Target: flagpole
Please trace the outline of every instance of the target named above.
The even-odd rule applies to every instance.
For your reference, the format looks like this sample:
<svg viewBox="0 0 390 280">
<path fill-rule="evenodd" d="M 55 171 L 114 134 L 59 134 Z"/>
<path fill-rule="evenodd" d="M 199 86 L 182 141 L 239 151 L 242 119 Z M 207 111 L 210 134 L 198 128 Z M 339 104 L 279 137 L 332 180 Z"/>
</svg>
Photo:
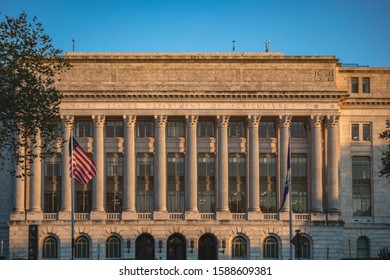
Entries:
<svg viewBox="0 0 390 280">
<path fill-rule="evenodd" d="M 74 247 L 75 243 L 74 232 L 75 225 L 74 224 L 74 216 L 75 198 L 75 194 L 74 196 L 75 190 L 75 185 L 73 173 L 73 135 L 71 130 L 70 141 L 70 147 L 71 167 L 71 260 L 75 259 L 74 258 Z"/>
</svg>

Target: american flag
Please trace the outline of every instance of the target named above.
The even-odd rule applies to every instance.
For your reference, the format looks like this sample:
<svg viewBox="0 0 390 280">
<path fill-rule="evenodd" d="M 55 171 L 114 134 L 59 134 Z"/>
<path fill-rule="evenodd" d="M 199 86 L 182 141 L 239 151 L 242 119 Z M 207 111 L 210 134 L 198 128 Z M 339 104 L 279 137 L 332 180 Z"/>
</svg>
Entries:
<svg viewBox="0 0 390 280">
<path fill-rule="evenodd" d="M 82 148 L 75 139 L 74 137 L 71 137 L 70 145 L 69 149 L 70 153 L 70 177 L 78 182 L 83 185 L 86 185 L 97 173 L 97 169 L 93 160 Z"/>
</svg>

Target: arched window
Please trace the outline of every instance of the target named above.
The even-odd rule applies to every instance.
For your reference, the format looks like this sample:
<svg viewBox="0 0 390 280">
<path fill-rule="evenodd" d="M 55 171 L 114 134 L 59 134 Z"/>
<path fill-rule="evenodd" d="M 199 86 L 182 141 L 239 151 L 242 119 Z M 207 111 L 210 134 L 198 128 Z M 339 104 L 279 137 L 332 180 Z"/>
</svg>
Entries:
<svg viewBox="0 0 390 280">
<path fill-rule="evenodd" d="M 58 259 L 58 241 L 56 237 L 52 236 L 48 236 L 43 242 L 42 257 L 44 259 Z"/>
<path fill-rule="evenodd" d="M 241 236 L 238 236 L 234 238 L 232 242 L 232 258 L 235 259 L 247 259 L 248 255 L 247 254 L 247 242 L 245 238 Z"/>
<path fill-rule="evenodd" d="M 150 234 L 144 233 L 137 237 L 136 242 L 136 257 L 135 255 L 136 260 L 154 260 L 155 256 L 154 245 L 154 238 Z"/>
<path fill-rule="evenodd" d="M 75 241 L 75 258 L 78 259 L 89 259 L 90 257 L 90 243 L 89 239 L 85 236 L 79 236 Z"/>
<path fill-rule="evenodd" d="M 199 240 L 198 257 L 199 260 L 217 260 L 218 258 L 218 252 L 217 241 L 214 235 L 210 234 L 205 234 L 201 236 Z"/>
<path fill-rule="evenodd" d="M 275 237 L 271 236 L 269 237 L 267 237 L 264 242 L 263 249 L 264 259 L 279 259 L 279 246 L 278 241 Z"/>
<path fill-rule="evenodd" d="M 362 236 L 357 239 L 357 250 L 356 254 L 357 258 L 366 259 L 370 258 L 369 257 L 369 239 L 366 237 Z"/>
<path fill-rule="evenodd" d="M 306 236 L 300 235 L 300 259 L 311 259 L 311 253 L 310 240 Z M 295 259 L 298 259 L 298 249 L 299 248 L 295 247 Z"/>
<path fill-rule="evenodd" d="M 186 260 L 186 239 L 180 234 L 177 233 L 170 236 L 167 241 L 167 259 L 170 260 Z"/>
<path fill-rule="evenodd" d="M 121 257 L 121 241 L 119 237 L 115 236 L 112 236 L 108 238 L 106 242 L 106 259 L 120 259 Z"/>
</svg>

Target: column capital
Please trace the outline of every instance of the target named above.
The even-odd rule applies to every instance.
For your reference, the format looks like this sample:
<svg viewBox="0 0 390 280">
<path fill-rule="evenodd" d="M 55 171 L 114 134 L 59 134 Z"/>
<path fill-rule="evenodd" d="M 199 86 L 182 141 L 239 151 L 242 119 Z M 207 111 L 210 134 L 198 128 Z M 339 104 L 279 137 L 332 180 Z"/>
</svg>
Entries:
<svg viewBox="0 0 390 280">
<path fill-rule="evenodd" d="M 310 118 L 311 127 L 321 127 L 323 119 L 324 119 L 324 116 L 320 115 L 311 115 Z"/>
<path fill-rule="evenodd" d="M 94 125 L 94 127 L 103 127 L 104 125 L 105 120 L 105 116 L 103 115 L 93 115 L 92 117 Z"/>
<path fill-rule="evenodd" d="M 218 115 L 216 116 L 218 127 L 227 127 L 228 125 L 230 116 L 226 115 Z"/>
<path fill-rule="evenodd" d="M 68 128 L 72 127 L 72 126 L 74 122 L 74 116 L 72 115 L 60 115 L 61 120 L 63 127 L 64 128 Z"/>
<path fill-rule="evenodd" d="M 284 116 L 279 116 L 278 119 L 278 126 L 281 127 L 289 128 L 291 123 L 292 117 L 293 116 L 287 115 L 282 115 Z"/>
<path fill-rule="evenodd" d="M 187 115 L 185 116 L 186 120 L 186 127 L 188 128 L 192 127 L 196 127 L 197 125 L 199 116 L 197 115 Z"/>
<path fill-rule="evenodd" d="M 156 126 L 157 127 L 165 127 L 167 123 L 168 117 L 167 115 L 155 115 L 154 118 Z"/>
<path fill-rule="evenodd" d="M 123 115 L 124 122 L 124 126 L 127 127 L 135 127 L 136 121 L 136 115 Z"/>
<path fill-rule="evenodd" d="M 337 127 L 339 123 L 340 115 L 328 115 L 326 119 L 326 123 L 327 127 L 332 127 L 330 126 Z"/>
<path fill-rule="evenodd" d="M 261 116 L 257 115 L 248 115 L 248 123 L 249 127 L 251 127 L 255 128 L 259 126 L 261 118 Z"/>
</svg>

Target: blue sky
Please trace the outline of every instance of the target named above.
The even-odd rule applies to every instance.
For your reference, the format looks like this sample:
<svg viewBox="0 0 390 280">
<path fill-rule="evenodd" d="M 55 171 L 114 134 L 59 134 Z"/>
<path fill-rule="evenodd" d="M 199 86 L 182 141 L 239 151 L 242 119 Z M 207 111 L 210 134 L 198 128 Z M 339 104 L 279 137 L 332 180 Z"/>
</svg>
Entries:
<svg viewBox="0 0 390 280">
<path fill-rule="evenodd" d="M 270 40 L 270 52 L 281 52 L 287 55 L 334 55 L 343 63 L 354 63 L 376 67 L 390 67 L 390 0 L 267 0 L 109 0 L 105 1 L 69 0 L 0 0 L 0 19 L 4 21 L 4 15 L 16 17 L 24 10 L 30 18 L 37 16 L 56 47 L 66 52 L 72 51 L 72 38 L 76 40 L 76 51 L 83 52 L 232 52 L 232 40 L 236 40 L 236 52 L 265 52 L 265 40 Z"/>
</svg>

